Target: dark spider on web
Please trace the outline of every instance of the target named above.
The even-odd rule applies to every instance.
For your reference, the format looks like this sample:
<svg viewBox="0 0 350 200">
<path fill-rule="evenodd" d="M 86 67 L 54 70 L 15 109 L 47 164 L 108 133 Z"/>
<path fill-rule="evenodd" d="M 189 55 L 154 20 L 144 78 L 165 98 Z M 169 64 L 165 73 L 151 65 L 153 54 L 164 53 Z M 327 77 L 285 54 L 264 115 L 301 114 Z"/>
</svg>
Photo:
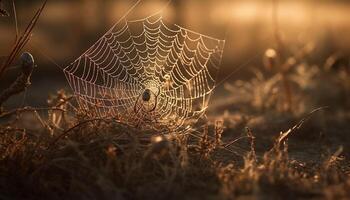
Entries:
<svg viewBox="0 0 350 200">
<path fill-rule="evenodd" d="M 138 108 L 137 109 L 137 105 L 139 101 L 140 97 L 142 97 L 143 104 L 144 103 L 149 103 L 150 99 L 151 101 L 152 94 L 154 95 L 155 99 L 155 101 L 153 107 L 149 110 L 146 112 L 152 112 L 156 109 L 159 95 L 160 95 L 160 88 L 158 88 L 158 90 L 157 94 L 148 88 L 144 90 L 142 94 L 141 93 L 135 102 L 134 107 L 135 114 L 137 114 L 143 106 L 143 105 Z"/>
</svg>

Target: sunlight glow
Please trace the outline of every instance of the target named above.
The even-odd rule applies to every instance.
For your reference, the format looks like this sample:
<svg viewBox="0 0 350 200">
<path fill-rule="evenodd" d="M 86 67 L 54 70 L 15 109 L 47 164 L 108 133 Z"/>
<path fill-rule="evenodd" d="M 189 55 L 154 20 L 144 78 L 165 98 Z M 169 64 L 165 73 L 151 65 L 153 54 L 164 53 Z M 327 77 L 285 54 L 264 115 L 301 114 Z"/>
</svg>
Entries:
<svg viewBox="0 0 350 200">
<path fill-rule="evenodd" d="M 251 2 L 245 2 L 234 6 L 232 9 L 232 15 L 234 18 L 238 18 L 241 20 L 246 21 L 250 21 L 256 18 L 258 13 L 257 13 L 259 8 L 257 3 Z"/>
</svg>

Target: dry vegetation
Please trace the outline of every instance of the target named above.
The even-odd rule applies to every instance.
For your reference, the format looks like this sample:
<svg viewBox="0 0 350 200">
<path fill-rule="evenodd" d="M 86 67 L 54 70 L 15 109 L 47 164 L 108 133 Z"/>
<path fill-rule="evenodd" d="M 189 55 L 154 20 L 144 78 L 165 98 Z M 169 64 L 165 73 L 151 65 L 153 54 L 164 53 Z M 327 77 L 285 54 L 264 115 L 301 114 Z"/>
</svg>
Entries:
<svg viewBox="0 0 350 200">
<path fill-rule="evenodd" d="M 256 77 L 249 81 L 238 81 L 232 85 L 225 85 L 229 91 L 235 91 L 229 105 L 220 105 L 229 111 L 211 121 L 204 120 L 194 131 L 158 135 L 154 132 L 143 132 L 113 120 L 102 119 L 88 120 L 83 113 L 73 109 L 72 98 L 62 90 L 48 100 L 50 107 L 41 109 L 27 108 L 2 113 L 1 117 L 2 123 L 0 129 L 1 179 L 0 183 L 1 197 L 7 199 L 142 199 L 216 198 L 229 199 L 236 197 L 269 198 L 325 198 L 332 199 L 349 197 L 350 182 L 348 165 L 349 141 L 346 122 L 349 118 L 346 108 L 348 101 L 344 101 L 344 95 L 348 93 L 349 82 L 345 70 L 328 71 L 318 66 L 310 66 L 304 62 L 295 66 L 287 75 L 293 87 L 293 106 L 295 113 L 284 111 L 280 105 L 284 102 L 279 82 L 280 74 L 264 77 L 262 72 L 256 72 Z M 310 113 L 312 106 L 316 108 L 321 105 L 330 105 L 326 108 L 321 108 Z M 241 109 L 236 114 L 232 104 Z M 47 111 L 47 115 L 39 115 L 39 111 Z M 278 135 L 279 130 L 285 130 Z"/>
<path fill-rule="evenodd" d="M 317 66 L 309 63 L 307 56 L 313 53 L 309 45 L 295 54 L 282 56 L 272 48 L 265 53 L 264 67 L 252 70 L 255 76 L 250 80 L 240 80 L 224 86 L 231 95 L 229 101 L 217 102 L 216 109 L 226 110 L 225 114 L 201 120 L 192 130 L 185 132 L 171 132 L 165 135 L 152 131 L 142 131 L 111 119 L 88 119 L 85 113 L 74 106 L 74 99 L 64 91 L 60 91 L 50 97 L 47 108 L 35 108 L 27 107 L 9 111 L 4 108 L 0 113 L 0 199 L 233 199 L 237 198 L 260 199 L 304 198 L 323 199 L 348 199 L 350 195 L 349 158 L 350 154 L 349 115 L 350 82 L 349 61 L 344 61 L 337 55 L 330 56 L 324 66 Z"/>
</svg>

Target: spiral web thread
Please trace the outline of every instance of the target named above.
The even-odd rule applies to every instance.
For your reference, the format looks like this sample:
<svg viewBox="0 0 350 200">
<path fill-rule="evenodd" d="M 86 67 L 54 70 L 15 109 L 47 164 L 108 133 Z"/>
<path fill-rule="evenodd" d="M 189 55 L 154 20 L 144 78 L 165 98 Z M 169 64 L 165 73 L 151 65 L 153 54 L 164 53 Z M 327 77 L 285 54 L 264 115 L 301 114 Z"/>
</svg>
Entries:
<svg viewBox="0 0 350 200">
<path fill-rule="evenodd" d="M 122 18 L 117 24 L 76 60 L 64 69 L 65 76 L 74 92 L 80 108 L 86 111 L 90 117 L 103 118 L 115 118 L 125 123 L 142 127 L 154 128 L 164 126 L 171 128 L 189 127 L 190 124 L 198 120 L 206 111 L 211 94 L 215 87 L 215 80 L 222 57 L 225 41 L 221 40 L 192 31 L 175 24 L 171 25 L 166 24 L 160 15 L 156 14 L 142 19 L 130 21 Z"/>
</svg>

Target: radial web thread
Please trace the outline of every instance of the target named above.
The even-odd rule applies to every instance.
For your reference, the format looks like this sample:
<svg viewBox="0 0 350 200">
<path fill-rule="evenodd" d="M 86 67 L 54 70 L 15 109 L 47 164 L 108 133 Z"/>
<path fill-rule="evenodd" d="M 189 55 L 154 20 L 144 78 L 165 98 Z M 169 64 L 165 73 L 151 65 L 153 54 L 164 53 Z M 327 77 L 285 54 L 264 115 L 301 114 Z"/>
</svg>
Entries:
<svg viewBox="0 0 350 200">
<path fill-rule="evenodd" d="M 80 108 L 86 111 L 90 117 L 101 118 L 114 118 L 128 124 L 140 127 L 151 127 L 166 126 L 170 128 L 186 127 L 201 117 L 206 111 L 211 94 L 215 87 L 215 80 L 222 57 L 225 41 L 221 40 L 192 31 L 175 24 L 169 26 L 160 15 L 154 15 L 146 18 L 132 21 L 124 19 L 119 22 L 83 54 L 64 69 L 65 76 L 74 92 Z"/>
</svg>

